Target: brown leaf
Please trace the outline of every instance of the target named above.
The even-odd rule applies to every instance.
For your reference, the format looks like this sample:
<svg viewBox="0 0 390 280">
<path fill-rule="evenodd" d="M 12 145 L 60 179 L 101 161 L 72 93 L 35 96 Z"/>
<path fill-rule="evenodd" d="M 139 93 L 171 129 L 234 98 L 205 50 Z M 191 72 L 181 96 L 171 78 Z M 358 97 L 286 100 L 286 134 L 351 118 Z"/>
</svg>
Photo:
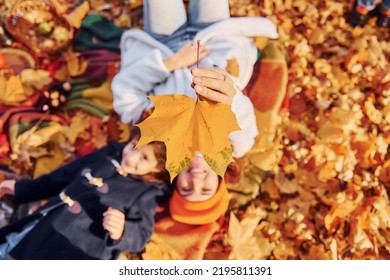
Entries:
<svg viewBox="0 0 390 280">
<path fill-rule="evenodd" d="M 264 183 L 261 184 L 261 192 L 264 192 L 268 193 L 271 199 L 279 199 L 280 197 L 279 191 L 278 188 L 273 179 L 269 178 L 267 178 Z"/>
</svg>

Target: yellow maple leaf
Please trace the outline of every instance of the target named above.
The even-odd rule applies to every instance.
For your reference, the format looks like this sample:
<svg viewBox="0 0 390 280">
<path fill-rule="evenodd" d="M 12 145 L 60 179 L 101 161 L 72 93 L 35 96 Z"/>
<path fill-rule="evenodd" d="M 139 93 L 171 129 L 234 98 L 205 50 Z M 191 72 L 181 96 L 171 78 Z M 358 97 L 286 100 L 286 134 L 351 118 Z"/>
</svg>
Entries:
<svg viewBox="0 0 390 280">
<path fill-rule="evenodd" d="M 231 110 L 230 106 L 221 103 L 216 104 L 191 98 L 184 95 L 176 94 L 166 95 L 153 97 L 149 97 L 155 105 L 155 109 L 151 115 L 137 126 L 141 129 L 141 137 L 137 147 L 147 144 L 153 141 L 161 141 L 165 143 L 167 150 L 167 157 L 166 168 L 169 172 L 171 176 L 171 181 L 175 178 L 177 174 L 188 167 L 194 156 L 197 151 L 201 152 L 204 158 L 208 164 L 216 173 L 222 177 L 229 163 L 233 161 L 232 154 L 232 149 L 229 141 L 228 134 L 233 131 L 240 130 L 235 116 Z"/>
<path fill-rule="evenodd" d="M 227 236 L 227 240 L 232 248 L 231 252 L 228 258 L 231 260 L 242 260 L 265 259 L 272 251 L 274 247 L 270 240 L 261 233 L 258 227 L 260 220 L 265 218 L 267 215 L 266 211 L 251 205 L 242 220 L 238 219 L 233 212 L 230 212 L 230 220 Z"/>
<path fill-rule="evenodd" d="M 11 77 L 7 80 L 4 78 L 0 77 L 0 103 L 8 105 L 16 105 L 22 102 L 27 99 L 27 95 L 25 93 L 19 76 L 9 76 Z"/>
</svg>

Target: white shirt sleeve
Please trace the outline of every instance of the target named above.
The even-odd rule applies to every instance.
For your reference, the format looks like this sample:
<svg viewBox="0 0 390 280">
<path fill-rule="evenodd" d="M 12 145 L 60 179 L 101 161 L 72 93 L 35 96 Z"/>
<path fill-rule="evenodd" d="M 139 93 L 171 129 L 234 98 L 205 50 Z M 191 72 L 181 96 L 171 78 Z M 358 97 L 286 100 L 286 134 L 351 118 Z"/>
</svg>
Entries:
<svg viewBox="0 0 390 280">
<path fill-rule="evenodd" d="M 235 131 L 230 133 L 229 136 L 230 143 L 232 144 L 233 150 L 233 157 L 238 158 L 242 157 L 251 149 L 255 142 L 255 138 L 258 134 L 256 119 L 253 105 L 249 98 L 240 91 L 237 92 L 233 99 L 232 106 L 232 112 L 236 115 L 237 121 L 241 129 L 240 131 Z"/>
<path fill-rule="evenodd" d="M 112 82 L 112 89 L 114 98 L 113 105 L 116 112 L 120 115 L 123 122 L 133 124 L 137 123 L 144 110 L 145 110 L 153 106 L 152 102 L 146 97 L 153 92 L 154 87 L 159 83 L 166 80 L 170 75 L 169 70 L 164 66 L 162 55 L 158 49 L 154 49 L 144 56 L 140 57 L 132 63 L 122 65 L 121 69 L 114 78 Z M 125 55 L 133 55 L 127 51 Z"/>
</svg>

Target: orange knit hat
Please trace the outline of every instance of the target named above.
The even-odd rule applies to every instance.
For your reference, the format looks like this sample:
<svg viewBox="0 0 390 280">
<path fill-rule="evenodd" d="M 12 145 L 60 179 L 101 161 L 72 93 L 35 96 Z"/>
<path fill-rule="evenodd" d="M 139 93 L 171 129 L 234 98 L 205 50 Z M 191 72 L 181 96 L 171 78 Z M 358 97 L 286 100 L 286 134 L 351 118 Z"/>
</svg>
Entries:
<svg viewBox="0 0 390 280">
<path fill-rule="evenodd" d="M 222 179 L 220 181 L 217 192 L 209 199 L 205 201 L 195 202 L 188 201 L 179 194 L 176 189 L 174 191 L 169 203 L 169 208 L 171 216 L 174 220 L 187 224 L 197 225 L 206 224 L 216 221 L 227 211 L 229 202 L 229 195 L 225 184 Z"/>
</svg>

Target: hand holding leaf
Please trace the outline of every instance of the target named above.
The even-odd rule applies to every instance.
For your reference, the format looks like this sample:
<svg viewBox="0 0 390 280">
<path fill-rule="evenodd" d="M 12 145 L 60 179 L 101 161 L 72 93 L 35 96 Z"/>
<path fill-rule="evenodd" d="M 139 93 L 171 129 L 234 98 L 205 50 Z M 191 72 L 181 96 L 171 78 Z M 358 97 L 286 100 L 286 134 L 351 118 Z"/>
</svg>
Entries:
<svg viewBox="0 0 390 280">
<path fill-rule="evenodd" d="M 141 131 L 141 137 L 137 147 L 155 141 L 161 141 L 165 143 L 167 151 L 167 157 L 166 168 L 169 172 L 172 180 L 183 170 L 187 169 L 196 152 L 200 152 L 207 163 L 219 176 L 223 177 L 229 163 L 233 161 L 232 154 L 232 148 L 228 136 L 230 132 L 240 130 L 236 118 L 230 107 L 236 92 L 233 82 L 225 71 L 221 69 L 206 69 L 196 68 L 192 70 L 193 77 L 193 86 L 198 96 L 197 99 L 177 94 L 149 97 L 155 105 L 155 109 L 151 116 L 138 125 Z M 200 44 L 198 40 L 198 51 L 197 58 L 199 63 L 200 54 Z"/>
</svg>

